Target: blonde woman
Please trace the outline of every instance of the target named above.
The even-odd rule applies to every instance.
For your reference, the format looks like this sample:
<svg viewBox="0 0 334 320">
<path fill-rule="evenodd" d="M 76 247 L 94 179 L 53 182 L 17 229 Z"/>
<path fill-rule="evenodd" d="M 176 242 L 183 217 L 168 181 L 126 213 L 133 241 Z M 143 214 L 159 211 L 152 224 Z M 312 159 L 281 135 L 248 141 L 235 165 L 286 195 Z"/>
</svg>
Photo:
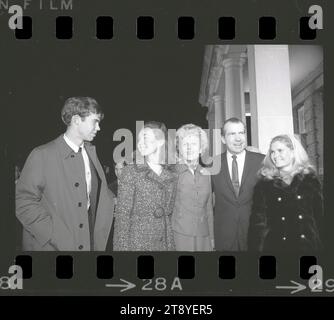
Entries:
<svg viewBox="0 0 334 320">
<path fill-rule="evenodd" d="M 178 129 L 176 135 L 176 143 L 178 162 L 175 168 L 179 176 L 174 210 L 172 218 L 172 225 L 174 233 L 174 238 L 177 251 L 209 251 L 213 250 L 213 214 L 212 201 L 211 180 L 210 175 L 205 174 L 204 170 L 199 163 L 200 156 L 208 149 L 208 140 L 205 131 L 193 124 L 187 124 Z"/>
<path fill-rule="evenodd" d="M 249 249 L 261 251 L 265 250 L 278 251 L 312 251 L 320 249 L 320 228 L 323 212 L 323 206 L 321 186 L 306 152 L 299 141 L 294 136 L 280 135 L 272 139 L 269 150 L 264 160 L 264 164 L 259 173 L 260 179 L 255 188 L 253 199 L 252 215 L 250 220 L 249 239 Z"/>
</svg>

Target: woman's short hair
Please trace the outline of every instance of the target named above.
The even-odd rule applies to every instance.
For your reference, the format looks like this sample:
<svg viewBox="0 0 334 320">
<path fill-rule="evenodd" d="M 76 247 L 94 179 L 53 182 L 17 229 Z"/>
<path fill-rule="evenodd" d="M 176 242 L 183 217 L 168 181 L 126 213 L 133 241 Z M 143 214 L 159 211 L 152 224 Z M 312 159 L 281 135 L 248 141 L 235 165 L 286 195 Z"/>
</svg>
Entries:
<svg viewBox="0 0 334 320">
<path fill-rule="evenodd" d="M 196 136 L 199 138 L 200 144 L 200 153 L 202 154 L 206 152 L 208 148 L 208 138 L 206 132 L 200 127 L 196 125 L 192 124 L 185 124 L 178 129 L 176 133 L 176 144 L 177 158 L 181 159 L 180 153 L 180 149 L 179 147 L 182 140 L 183 139 L 187 136 Z"/>
<path fill-rule="evenodd" d="M 284 134 L 276 136 L 271 140 L 269 149 L 264 159 L 263 163 L 263 167 L 260 169 L 259 174 L 264 177 L 268 179 L 272 179 L 279 176 L 279 169 L 275 165 L 272 160 L 271 155 L 271 148 L 272 144 L 278 141 L 282 143 L 293 151 L 293 159 L 292 168 L 290 174 L 291 178 L 298 173 L 307 174 L 315 171 L 311 164 L 307 153 L 298 139 L 293 135 Z"/>
<path fill-rule="evenodd" d="M 156 139 L 165 141 L 163 148 L 161 150 L 161 155 L 160 153 L 161 158 L 161 162 L 162 164 L 166 164 L 167 160 L 167 156 L 168 144 L 167 145 L 168 134 L 166 126 L 164 123 L 156 121 L 147 121 L 149 122 L 144 122 L 144 126 L 142 127 L 140 131 L 144 130 L 144 129 L 148 128 L 152 129 L 153 132 L 156 138 Z M 144 160 L 141 154 L 136 150 L 133 155 L 135 163 L 142 163 Z"/>
<path fill-rule="evenodd" d="M 71 97 L 66 100 L 61 112 L 61 117 L 66 126 L 68 126 L 71 124 L 72 116 L 79 115 L 82 119 L 88 116 L 92 113 L 100 115 L 100 120 L 102 120 L 104 116 L 101 108 L 95 99 L 88 97 Z"/>
<path fill-rule="evenodd" d="M 149 122 L 144 122 L 144 124 L 143 129 L 148 128 L 152 129 L 155 136 L 158 140 L 166 140 L 167 138 L 167 129 L 165 124 L 161 122 L 155 121 L 147 121 Z"/>
</svg>

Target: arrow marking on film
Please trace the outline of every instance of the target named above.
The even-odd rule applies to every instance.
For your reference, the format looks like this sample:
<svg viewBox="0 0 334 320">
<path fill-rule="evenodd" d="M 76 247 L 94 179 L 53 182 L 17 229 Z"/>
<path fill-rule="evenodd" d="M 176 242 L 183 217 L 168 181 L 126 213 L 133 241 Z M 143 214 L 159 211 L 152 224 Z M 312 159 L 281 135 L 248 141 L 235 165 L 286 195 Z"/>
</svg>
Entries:
<svg viewBox="0 0 334 320">
<path fill-rule="evenodd" d="M 296 285 L 294 286 L 276 286 L 277 289 L 291 289 L 289 290 L 295 289 L 290 293 L 292 294 L 296 293 L 305 289 L 306 289 L 306 286 L 295 281 L 291 280 L 289 281 L 294 284 Z"/>
<path fill-rule="evenodd" d="M 119 279 L 124 283 L 122 284 L 107 284 L 104 286 L 109 287 L 117 287 L 124 288 L 119 291 L 122 292 L 132 289 L 136 287 L 136 285 L 126 280 L 122 279 Z"/>
</svg>

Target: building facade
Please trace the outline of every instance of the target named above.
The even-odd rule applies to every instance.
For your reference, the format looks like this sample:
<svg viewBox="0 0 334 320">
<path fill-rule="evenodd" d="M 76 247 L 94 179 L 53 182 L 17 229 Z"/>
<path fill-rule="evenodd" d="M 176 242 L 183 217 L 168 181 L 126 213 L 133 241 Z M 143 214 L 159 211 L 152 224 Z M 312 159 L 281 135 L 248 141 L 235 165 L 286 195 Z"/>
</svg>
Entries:
<svg viewBox="0 0 334 320">
<path fill-rule="evenodd" d="M 318 46 L 261 45 L 207 45 L 205 48 L 202 74 L 199 97 L 199 103 L 208 109 L 207 115 L 208 129 L 220 129 L 224 120 L 234 116 L 241 119 L 247 124 L 248 144 L 256 148 L 263 153 L 267 152 L 271 138 L 279 134 L 296 134 L 302 142 L 319 174 L 323 175 L 323 59 L 322 48 Z M 211 149 L 212 154 L 221 152 L 220 147 L 216 150 Z M 214 134 L 210 131 L 212 140 Z"/>
</svg>

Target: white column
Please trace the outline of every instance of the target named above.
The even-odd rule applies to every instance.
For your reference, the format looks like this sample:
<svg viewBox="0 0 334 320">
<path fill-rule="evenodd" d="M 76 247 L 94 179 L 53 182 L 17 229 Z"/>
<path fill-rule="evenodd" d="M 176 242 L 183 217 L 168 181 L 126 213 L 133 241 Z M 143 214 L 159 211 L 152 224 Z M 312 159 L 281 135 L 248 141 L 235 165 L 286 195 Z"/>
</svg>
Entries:
<svg viewBox="0 0 334 320">
<path fill-rule="evenodd" d="M 223 103 L 223 99 L 221 96 L 217 95 L 212 97 L 212 107 L 214 110 L 214 128 L 218 129 L 222 128 L 222 125 L 224 121 L 224 118 L 223 113 L 224 115 L 223 107 L 224 109 Z"/>
<path fill-rule="evenodd" d="M 210 142 L 210 155 L 216 155 L 220 153 L 221 151 L 221 146 L 217 146 L 216 144 L 214 149 L 213 146 L 214 144 L 219 143 L 220 145 L 220 139 L 221 138 L 217 139 L 217 135 L 214 140 L 214 133 L 215 135 L 214 129 L 216 129 L 220 130 L 224 121 L 224 117 L 223 116 L 224 112 L 223 107 L 223 99 L 221 96 L 217 95 L 213 96 L 210 102 L 208 109 L 207 118 L 209 126 L 208 125 L 210 132 L 209 138 Z"/>
<path fill-rule="evenodd" d="M 243 75 L 243 65 L 245 62 L 244 54 L 242 53 L 236 54 L 228 55 L 227 59 L 224 59 L 223 64 L 224 68 L 225 80 L 225 119 L 236 117 L 240 119 L 245 122 L 245 111 L 244 98 Z"/>
<path fill-rule="evenodd" d="M 275 136 L 281 134 L 293 134 L 293 123 L 290 74 L 288 45 L 249 45 L 247 49 L 248 53 L 249 80 L 250 88 L 250 104 L 251 116 L 252 138 L 252 145 L 258 147 L 263 154 L 268 151 L 270 140 Z"/>
</svg>

